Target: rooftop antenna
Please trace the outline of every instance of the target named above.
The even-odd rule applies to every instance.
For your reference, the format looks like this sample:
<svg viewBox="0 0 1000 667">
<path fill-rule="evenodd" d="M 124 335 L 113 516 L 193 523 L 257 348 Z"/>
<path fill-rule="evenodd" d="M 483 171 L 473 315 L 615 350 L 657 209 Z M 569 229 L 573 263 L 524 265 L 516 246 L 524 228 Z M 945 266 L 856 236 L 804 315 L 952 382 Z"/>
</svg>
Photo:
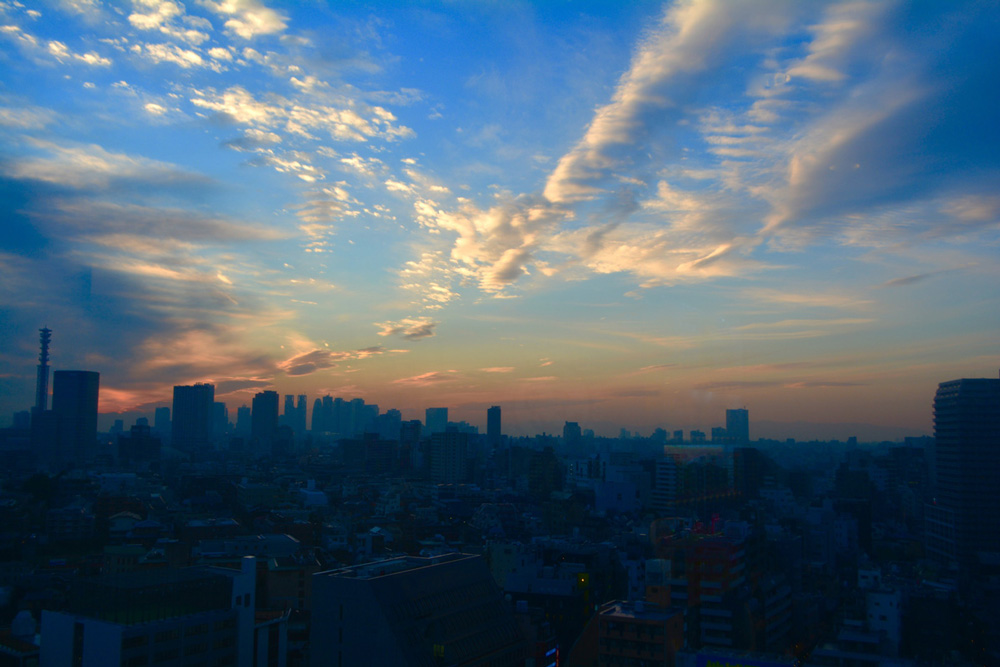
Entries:
<svg viewBox="0 0 1000 667">
<path fill-rule="evenodd" d="M 40 336 L 40 344 L 39 363 L 37 367 L 36 395 L 35 408 L 37 412 L 44 412 L 47 408 L 49 369 L 48 363 L 49 361 L 49 347 L 51 339 L 51 330 L 46 327 L 39 330 Z"/>
</svg>

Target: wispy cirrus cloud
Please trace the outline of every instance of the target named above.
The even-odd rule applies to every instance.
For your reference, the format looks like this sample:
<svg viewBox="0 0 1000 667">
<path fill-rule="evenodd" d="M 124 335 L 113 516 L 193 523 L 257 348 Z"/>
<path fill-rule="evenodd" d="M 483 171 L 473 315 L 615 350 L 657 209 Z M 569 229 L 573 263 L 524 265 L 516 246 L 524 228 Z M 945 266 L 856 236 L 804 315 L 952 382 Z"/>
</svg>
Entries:
<svg viewBox="0 0 1000 667">
<path fill-rule="evenodd" d="M 416 388 L 429 387 L 457 380 L 457 371 L 451 370 L 446 371 L 432 371 L 417 375 L 393 380 L 392 384 Z"/>
</svg>

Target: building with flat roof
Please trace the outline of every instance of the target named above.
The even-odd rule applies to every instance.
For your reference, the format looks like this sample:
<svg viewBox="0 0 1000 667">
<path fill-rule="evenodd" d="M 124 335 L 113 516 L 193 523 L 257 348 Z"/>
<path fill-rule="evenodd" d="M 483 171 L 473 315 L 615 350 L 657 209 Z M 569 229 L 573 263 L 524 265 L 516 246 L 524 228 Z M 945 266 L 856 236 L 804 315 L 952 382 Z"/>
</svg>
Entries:
<svg viewBox="0 0 1000 667">
<path fill-rule="evenodd" d="M 974 560 L 977 552 L 1000 552 L 1000 488 L 997 483 L 1000 478 L 1000 379 L 977 378 L 953 380 L 939 385 L 934 402 L 935 443 L 933 457 L 934 501 L 925 508 L 927 554 L 942 560 L 952 560 L 967 564 Z"/>
<path fill-rule="evenodd" d="M 488 666 L 496 667 L 524 665 L 527 646 L 518 624 L 495 583 L 483 558 L 476 555 L 454 553 L 427 558 L 408 556 L 313 574 L 313 610 L 310 640 L 311 664 L 317 667 L 332 665 L 371 666 L 377 665 L 412 666 Z"/>
<path fill-rule="evenodd" d="M 205 664 L 252 667 L 256 569 L 254 558 L 244 558 L 238 571 L 221 568 L 192 568 L 125 573 L 73 581 L 66 611 L 42 611 L 40 666 L 45 667 L 133 666 L 153 664 L 166 667 Z"/>
</svg>

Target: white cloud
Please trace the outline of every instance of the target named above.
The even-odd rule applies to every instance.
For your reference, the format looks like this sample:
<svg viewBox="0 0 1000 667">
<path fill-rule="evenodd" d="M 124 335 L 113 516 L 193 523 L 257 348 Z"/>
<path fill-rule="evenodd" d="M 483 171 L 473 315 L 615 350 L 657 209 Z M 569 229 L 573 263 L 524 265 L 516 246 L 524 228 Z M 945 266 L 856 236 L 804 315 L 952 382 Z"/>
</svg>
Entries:
<svg viewBox="0 0 1000 667">
<path fill-rule="evenodd" d="M 172 63 L 186 69 L 194 67 L 203 67 L 206 63 L 199 53 L 189 49 L 185 49 L 173 44 L 135 44 L 130 48 L 133 52 L 142 56 L 155 63 Z"/>
<path fill-rule="evenodd" d="M 285 16 L 255 0 L 200 0 L 202 4 L 218 15 L 226 18 L 225 27 L 228 31 L 244 39 L 249 40 L 262 35 L 271 35 L 283 32 L 287 26 L 287 20 Z"/>
</svg>

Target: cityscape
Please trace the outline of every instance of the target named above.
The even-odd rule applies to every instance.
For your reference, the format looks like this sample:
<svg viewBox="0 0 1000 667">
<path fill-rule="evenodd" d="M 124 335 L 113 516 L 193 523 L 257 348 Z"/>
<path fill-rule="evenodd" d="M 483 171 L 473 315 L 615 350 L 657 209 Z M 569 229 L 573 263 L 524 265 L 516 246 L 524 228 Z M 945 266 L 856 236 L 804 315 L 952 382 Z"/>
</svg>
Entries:
<svg viewBox="0 0 1000 667">
<path fill-rule="evenodd" d="M 933 399 L 934 434 L 876 443 L 753 439 L 749 409 L 726 409 L 723 426 L 603 437 L 577 421 L 565 421 L 561 434 L 507 435 L 500 404 L 485 410 L 485 427 L 450 420 L 448 407 L 427 407 L 422 421 L 356 398 L 315 397 L 260 391 L 231 418 L 211 383 L 174 386 L 170 405 L 98 432 L 99 371 L 54 370 L 48 391 L 53 330 L 41 328 L 34 405 L 14 415 L 12 427 L 0 430 L 3 500 L 0 657 L 15 665 L 619 665 L 992 665 L 1000 656 L 1000 489 L 1000 377 L 942 381 Z"/>
<path fill-rule="evenodd" d="M 990 1 L 772 0 L 279 2 L 274 0 L 0 0 L 0 667 L 358 667 L 895 667 L 1000 665 L 1000 131 L 1000 10 Z"/>
</svg>

